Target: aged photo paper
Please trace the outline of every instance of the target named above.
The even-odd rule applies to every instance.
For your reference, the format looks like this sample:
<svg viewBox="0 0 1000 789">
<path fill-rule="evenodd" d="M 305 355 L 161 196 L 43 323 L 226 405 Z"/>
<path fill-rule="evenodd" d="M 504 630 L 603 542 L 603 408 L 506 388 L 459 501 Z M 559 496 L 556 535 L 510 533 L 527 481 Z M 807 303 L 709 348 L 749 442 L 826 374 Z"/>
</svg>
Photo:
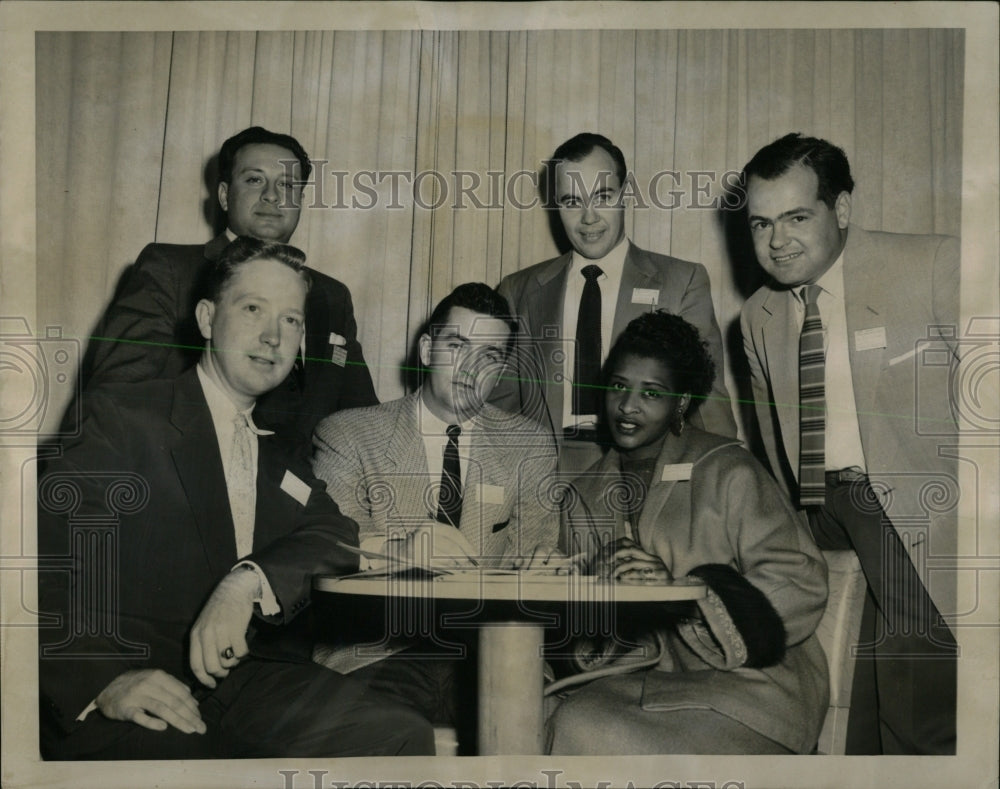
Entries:
<svg viewBox="0 0 1000 789">
<path fill-rule="evenodd" d="M 373 787 L 879 787 L 996 786 L 1000 729 L 1000 464 L 1000 239 L 998 7 L 992 3 L 566 2 L 508 3 L 370 2 L 10 2 L 0 3 L 0 679 L 3 787 L 259 787 L 269 789 Z M 950 383 L 959 413 L 959 434 L 942 437 L 939 451 L 959 458 L 957 485 L 922 505 L 958 508 L 957 553 L 928 557 L 928 566 L 958 590 L 944 612 L 960 644 L 957 755 L 945 757 L 833 756 L 521 756 L 154 762 L 43 762 L 38 750 L 37 602 L 36 459 L 56 453 L 60 418 L 72 401 L 87 343 L 123 272 L 148 242 L 206 243 L 218 229 L 211 160 L 223 139 L 252 124 L 291 133 L 301 140 L 315 165 L 293 244 L 305 250 L 310 265 L 350 287 L 362 346 L 382 403 L 407 393 L 406 364 L 415 332 L 435 304 L 463 281 L 489 283 L 561 252 L 538 198 L 538 172 L 557 144 L 581 130 L 604 133 L 622 147 L 635 180 L 625 230 L 638 245 L 705 265 L 727 356 L 723 371 L 744 441 L 754 442 L 747 369 L 740 358 L 739 310 L 763 277 L 727 228 L 726 191 L 755 150 L 792 130 L 825 138 L 846 149 L 857 185 L 852 220 L 867 229 L 961 237 L 961 368 Z"/>
</svg>

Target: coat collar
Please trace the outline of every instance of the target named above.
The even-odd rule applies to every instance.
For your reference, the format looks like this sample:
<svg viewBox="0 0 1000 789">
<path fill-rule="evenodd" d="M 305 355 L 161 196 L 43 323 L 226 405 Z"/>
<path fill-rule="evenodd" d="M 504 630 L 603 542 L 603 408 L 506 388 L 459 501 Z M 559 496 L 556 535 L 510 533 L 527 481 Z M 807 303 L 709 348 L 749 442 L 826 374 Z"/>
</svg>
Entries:
<svg viewBox="0 0 1000 789">
<path fill-rule="evenodd" d="M 742 445 L 738 440 L 709 433 L 687 425 L 681 436 L 669 436 L 658 456 L 639 522 L 635 525 L 641 543 L 649 546 L 652 534 L 671 495 L 680 479 L 664 480 L 664 467 L 690 464 L 694 467 L 701 459 L 725 447 Z M 619 507 L 609 507 L 609 486 L 618 483 L 621 474 L 619 453 L 612 449 L 573 483 L 584 504 L 591 527 L 606 529 L 613 521 L 615 538 L 624 535 L 624 515 Z"/>
<path fill-rule="evenodd" d="M 207 260 L 214 262 L 220 257 L 222 252 L 230 242 L 229 238 L 225 230 L 205 245 L 204 256 Z"/>
</svg>

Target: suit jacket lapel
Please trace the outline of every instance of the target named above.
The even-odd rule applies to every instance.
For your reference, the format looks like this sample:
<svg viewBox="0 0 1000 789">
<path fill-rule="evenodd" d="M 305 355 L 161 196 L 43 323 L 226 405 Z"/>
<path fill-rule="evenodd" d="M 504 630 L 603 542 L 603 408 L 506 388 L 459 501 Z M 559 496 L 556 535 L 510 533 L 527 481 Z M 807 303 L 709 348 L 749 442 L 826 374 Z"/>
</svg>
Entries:
<svg viewBox="0 0 1000 789">
<path fill-rule="evenodd" d="M 873 412 L 881 371 L 885 361 L 886 348 L 874 348 L 857 352 L 854 338 L 856 332 L 880 327 L 885 328 L 887 324 L 887 309 L 882 302 L 887 293 L 878 276 L 879 269 L 884 266 L 884 261 L 873 259 L 873 251 L 867 234 L 860 228 L 851 226 L 843 256 L 843 267 L 847 339 L 856 409 L 860 423 L 864 416 Z M 867 431 L 861 430 L 862 437 Z"/>
<path fill-rule="evenodd" d="M 170 420 L 182 435 L 171 451 L 179 479 L 184 489 L 197 526 L 209 565 L 218 577 L 225 575 L 237 560 L 234 528 L 217 436 L 195 369 L 190 369 L 176 380 Z"/>
<path fill-rule="evenodd" d="M 612 329 L 612 337 L 619 337 L 630 321 L 644 312 L 656 309 L 656 304 L 648 305 L 632 304 L 632 297 L 635 289 L 649 289 L 658 291 L 661 285 L 656 271 L 645 252 L 629 242 L 623 268 L 620 286 L 618 291 Z M 605 357 L 611 348 L 603 349 Z"/>
<path fill-rule="evenodd" d="M 307 294 L 306 307 L 306 337 L 305 341 L 306 357 L 304 361 L 303 379 L 307 380 L 316 373 L 316 366 L 331 363 L 332 347 L 329 342 L 329 336 L 328 329 L 331 323 L 328 307 L 328 302 L 321 287 L 315 282 Z"/>
<path fill-rule="evenodd" d="M 392 403 L 396 411 L 393 419 L 390 415 L 388 422 L 389 427 L 388 440 L 385 447 L 385 472 L 389 477 L 391 487 L 395 494 L 395 515 L 408 522 L 435 516 L 429 511 L 430 503 L 425 500 L 428 486 L 433 480 L 429 479 L 425 449 L 417 418 L 419 391 Z"/>
<path fill-rule="evenodd" d="M 765 315 L 761 329 L 766 357 L 767 374 L 771 383 L 772 393 L 786 455 L 793 473 L 797 474 L 799 463 L 799 448 L 798 335 L 795 329 L 796 324 L 791 295 L 783 290 L 770 290 L 761 308 Z"/>
<path fill-rule="evenodd" d="M 205 245 L 204 252 L 205 259 L 212 262 L 216 261 L 221 255 L 222 252 L 230 242 L 227 234 L 224 232 L 217 236 L 211 241 Z"/>
<path fill-rule="evenodd" d="M 267 545 L 287 533 L 295 521 L 298 502 L 281 488 L 288 467 L 283 456 L 277 448 L 274 436 L 258 436 L 258 462 L 256 507 L 253 546 L 255 550 Z"/>
<path fill-rule="evenodd" d="M 538 342 L 540 338 L 545 338 L 540 349 L 544 395 L 553 427 L 557 434 L 561 432 L 563 421 L 563 401 L 562 382 L 565 372 L 565 364 L 561 361 L 563 314 L 563 306 L 567 275 L 573 254 L 569 252 L 553 260 L 535 275 L 537 279 L 537 287 L 529 290 L 523 314 L 530 316 L 545 316 L 543 321 L 529 327 L 531 335 Z M 559 354 L 554 354 L 553 342 L 558 344 Z M 546 327 L 554 327 L 551 335 L 546 331 Z"/>
</svg>

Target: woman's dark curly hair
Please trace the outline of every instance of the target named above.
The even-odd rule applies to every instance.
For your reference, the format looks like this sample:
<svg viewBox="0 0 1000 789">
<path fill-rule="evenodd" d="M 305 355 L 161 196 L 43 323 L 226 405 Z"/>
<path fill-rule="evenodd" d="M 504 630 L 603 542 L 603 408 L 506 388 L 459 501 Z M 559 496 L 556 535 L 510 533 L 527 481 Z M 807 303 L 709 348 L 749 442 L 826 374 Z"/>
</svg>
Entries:
<svg viewBox="0 0 1000 789">
<path fill-rule="evenodd" d="M 716 373 L 715 365 L 697 329 L 681 317 L 661 310 L 645 313 L 631 321 L 613 345 L 604 367 L 605 383 L 622 359 L 629 355 L 654 359 L 662 363 L 670 374 L 678 395 L 686 393 L 691 394 L 691 404 L 687 413 L 693 413 L 711 389 Z"/>
</svg>

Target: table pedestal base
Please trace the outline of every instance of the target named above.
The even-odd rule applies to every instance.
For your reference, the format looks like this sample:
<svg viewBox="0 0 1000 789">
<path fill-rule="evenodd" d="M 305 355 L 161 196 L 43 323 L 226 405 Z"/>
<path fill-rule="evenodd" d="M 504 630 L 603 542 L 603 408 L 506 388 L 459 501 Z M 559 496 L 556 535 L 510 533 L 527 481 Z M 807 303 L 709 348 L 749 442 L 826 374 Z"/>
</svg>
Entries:
<svg viewBox="0 0 1000 789">
<path fill-rule="evenodd" d="M 478 755 L 495 755 L 500 754 L 529 755 L 542 754 L 544 746 L 543 687 L 543 626 L 520 622 L 489 622 L 481 626 L 479 640 L 479 678 Z"/>
</svg>

